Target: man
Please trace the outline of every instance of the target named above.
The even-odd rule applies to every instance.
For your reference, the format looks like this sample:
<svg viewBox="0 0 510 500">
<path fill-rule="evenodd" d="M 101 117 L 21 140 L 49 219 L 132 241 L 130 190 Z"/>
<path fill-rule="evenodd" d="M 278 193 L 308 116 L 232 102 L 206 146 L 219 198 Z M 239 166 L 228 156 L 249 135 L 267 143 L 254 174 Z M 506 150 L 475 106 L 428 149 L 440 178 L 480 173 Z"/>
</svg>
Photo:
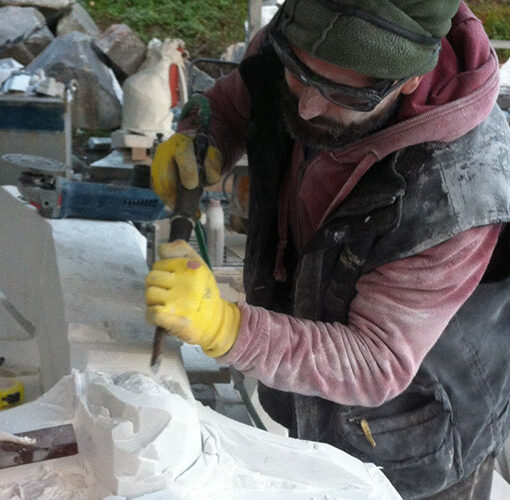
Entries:
<svg viewBox="0 0 510 500">
<path fill-rule="evenodd" d="M 452 0 L 287 0 L 269 26 L 256 36 L 237 72 L 220 79 L 207 95 L 213 113 L 206 167 L 211 183 L 220 163 L 225 172 L 247 149 L 250 175 L 250 217 L 244 272 L 247 304 L 231 304 L 220 298 L 211 273 L 182 241 L 162 247 L 162 258 L 147 277 L 147 320 L 166 328 L 185 341 L 200 344 L 206 353 L 259 379 L 259 399 L 272 417 L 290 429 L 291 436 L 329 443 L 361 459 L 379 464 L 404 498 L 488 499 L 494 456 L 507 436 L 510 422 L 509 317 L 510 291 L 506 222 L 510 221 L 510 164 L 508 127 L 495 102 L 498 90 L 498 62 L 481 25 L 464 3 Z M 170 204 L 174 203 L 176 170 L 187 189 L 197 185 L 192 149 L 193 118 L 180 124 L 179 133 L 158 149 L 152 170 L 155 191 Z"/>
</svg>

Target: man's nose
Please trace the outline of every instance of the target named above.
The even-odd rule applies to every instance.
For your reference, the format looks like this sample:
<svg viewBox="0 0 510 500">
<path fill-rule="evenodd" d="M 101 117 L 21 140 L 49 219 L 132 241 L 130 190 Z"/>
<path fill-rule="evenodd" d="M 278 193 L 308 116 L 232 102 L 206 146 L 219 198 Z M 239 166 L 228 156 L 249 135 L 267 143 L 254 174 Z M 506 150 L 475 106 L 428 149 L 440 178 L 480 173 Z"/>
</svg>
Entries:
<svg viewBox="0 0 510 500">
<path fill-rule="evenodd" d="M 302 91 L 299 97 L 299 102 L 298 111 L 301 118 L 305 120 L 309 120 L 325 113 L 329 105 L 327 100 L 321 95 L 319 91 L 311 87 L 305 86 L 307 87 L 303 87 Z"/>
</svg>

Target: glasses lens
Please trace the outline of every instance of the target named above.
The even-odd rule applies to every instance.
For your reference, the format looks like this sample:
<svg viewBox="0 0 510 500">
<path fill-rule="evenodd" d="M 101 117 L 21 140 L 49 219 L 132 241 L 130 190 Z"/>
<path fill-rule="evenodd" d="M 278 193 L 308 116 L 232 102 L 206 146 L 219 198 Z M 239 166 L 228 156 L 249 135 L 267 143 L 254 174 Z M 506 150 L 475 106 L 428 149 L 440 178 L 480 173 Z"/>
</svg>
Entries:
<svg viewBox="0 0 510 500">
<path fill-rule="evenodd" d="M 335 90 L 322 88 L 324 89 L 318 89 L 324 97 L 334 103 L 345 108 L 360 111 L 370 111 L 374 109 L 380 101 L 377 97 L 370 93 L 369 95 L 361 95 L 363 94 L 355 95 L 347 94 L 343 92 L 339 92 Z"/>
<path fill-rule="evenodd" d="M 312 87 L 316 89 L 327 99 L 335 104 L 343 107 L 349 109 L 361 111 L 372 111 L 382 99 L 374 89 L 365 89 L 357 88 L 331 82 L 315 73 L 311 70 L 295 55 L 290 47 L 282 40 L 277 39 L 276 36 L 272 36 L 271 41 L 278 57 L 286 69 L 303 85 Z"/>
</svg>

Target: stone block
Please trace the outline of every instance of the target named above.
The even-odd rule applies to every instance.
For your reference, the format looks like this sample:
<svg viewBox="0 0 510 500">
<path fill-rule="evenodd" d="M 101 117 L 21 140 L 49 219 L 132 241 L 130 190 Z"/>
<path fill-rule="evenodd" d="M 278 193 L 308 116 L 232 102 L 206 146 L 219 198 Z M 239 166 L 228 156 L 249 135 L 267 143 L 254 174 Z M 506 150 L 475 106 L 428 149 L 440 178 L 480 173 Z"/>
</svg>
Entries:
<svg viewBox="0 0 510 500">
<path fill-rule="evenodd" d="M 153 146 L 154 140 L 152 137 L 144 135 L 138 134 L 130 134 L 123 130 L 118 130 L 113 132 L 111 138 L 112 144 L 112 148 L 150 148 Z"/>
<path fill-rule="evenodd" d="M 46 47 L 55 38 L 51 32 L 46 26 L 46 22 L 44 17 L 36 8 L 30 7 L 23 7 L 9 6 L 0 8 L 0 47 L 2 47 L 2 57 L 14 59 L 23 65 L 27 65 L 43 51 Z"/>
<path fill-rule="evenodd" d="M 118 128 L 121 122 L 121 104 L 117 96 L 115 87 L 110 70 L 98 57 L 91 45 L 92 38 L 82 33 L 74 32 L 66 36 L 56 38 L 26 69 L 30 71 L 44 70 L 47 76 L 53 77 L 64 84 L 68 84 L 73 80 L 77 80 L 77 90 L 74 97 L 72 115 L 72 126 L 86 130 L 111 129 Z"/>
<path fill-rule="evenodd" d="M 76 0 L 0 0 L 0 5 L 11 6 L 30 6 L 40 8 L 58 10 L 67 8 L 74 4 Z"/>
<path fill-rule="evenodd" d="M 135 73 L 145 58 L 146 46 L 134 32 L 126 24 L 114 24 L 98 36 L 94 41 L 94 46 L 110 63 L 118 78 L 122 80 L 128 76 Z"/>
<path fill-rule="evenodd" d="M 37 30 L 44 28 L 45 24 L 44 16 L 35 8 L 9 7 L 0 7 L 0 45 L 2 46 L 26 39 Z M 7 57 L 3 55 L 1 57 Z"/>
<path fill-rule="evenodd" d="M 65 94 L 65 86 L 62 82 L 58 82 L 52 77 L 43 80 L 36 85 L 35 90 L 37 94 L 44 95 L 50 97 L 57 97 L 64 98 Z"/>
<path fill-rule="evenodd" d="M 110 137 L 91 137 L 87 143 L 87 149 L 91 151 L 110 151 L 112 148 L 112 141 Z"/>
<path fill-rule="evenodd" d="M 116 373 L 132 369 L 149 374 L 154 328 L 145 322 L 144 280 L 148 270 L 145 258 L 146 240 L 130 223 L 71 219 L 43 219 L 34 208 L 19 199 L 16 187 L 9 186 L 0 189 L 0 242 L 3 257 L 0 266 L 0 288 L 7 299 L 28 324 L 33 325 L 33 334 L 38 347 L 42 385 L 46 391 L 73 368 L 84 370 L 91 368 Z M 177 380 L 184 388 L 189 387 L 176 344 L 169 337 L 158 376 Z M 5 319 L 0 316 L 0 332 Z"/>
<path fill-rule="evenodd" d="M 154 63 L 146 66 L 135 74 L 126 79 L 123 85 L 124 96 L 123 103 L 122 129 L 126 132 L 149 136 L 156 138 L 159 133 L 166 139 L 173 133 L 172 126 L 173 114 L 170 110 L 173 104 L 171 89 L 178 91 L 179 99 L 184 103 L 187 99 L 183 56 L 182 51 L 184 43 L 178 39 L 167 39 L 159 47 L 157 42 L 151 43 L 150 58 Z M 175 63 L 178 73 L 178 85 L 174 88 L 174 82 L 170 82 L 169 75 L 169 69 Z"/>
<path fill-rule="evenodd" d="M 73 3 L 72 7 L 58 22 L 56 30 L 57 36 L 65 36 L 75 31 L 84 33 L 92 37 L 95 37 L 99 35 L 100 31 L 96 24 L 86 10 L 78 3 Z"/>
<path fill-rule="evenodd" d="M 0 244 L 3 256 L 0 268 L 0 290 L 27 322 L 33 325 L 41 361 L 41 376 L 43 388 L 47 389 L 70 371 L 70 358 L 69 343 L 64 333 L 66 329 L 64 304 L 59 280 L 55 247 L 50 224 L 38 214 L 36 210 L 29 207 L 16 198 L 18 191 L 14 188 L 0 188 L 0 203 L 2 216 L 0 220 Z"/>
<path fill-rule="evenodd" d="M 34 326 L 24 318 L 8 299 L 0 291 L 0 341 L 3 340 L 11 341 L 16 340 L 26 340 L 32 338 L 35 332 Z"/>
<path fill-rule="evenodd" d="M 133 162 L 142 162 L 142 164 L 146 164 L 151 162 L 151 158 L 148 152 L 147 148 L 131 148 L 131 158 Z"/>
</svg>

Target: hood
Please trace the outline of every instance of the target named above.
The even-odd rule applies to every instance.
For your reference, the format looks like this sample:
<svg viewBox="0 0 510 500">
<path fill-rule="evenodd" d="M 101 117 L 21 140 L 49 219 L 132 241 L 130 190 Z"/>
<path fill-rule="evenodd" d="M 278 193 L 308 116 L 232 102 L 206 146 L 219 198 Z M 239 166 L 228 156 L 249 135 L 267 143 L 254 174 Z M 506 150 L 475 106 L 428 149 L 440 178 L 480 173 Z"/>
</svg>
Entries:
<svg viewBox="0 0 510 500">
<path fill-rule="evenodd" d="M 402 104 L 399 115 L 399 121 L 403 121 L 428 112 L 446 104 L 450 103 L 468 96 L 488 82 L 493 74 L 498 71 L 498 63 L 482 24 L 462 1 L 458 12 L 452 21 L 452 28 L 442 42 L 442 48 L 438 64 L 435 69 L 425 75 L 417 90 L 411 95 L 406 97 Z M 491 109 L 496 99 L 487 101 L 487 114 Z M 478 117 L 477 124 L 484 120 L 486 115 L 482 113 Z M 460 131 L 461 136 L 465 131 Z"/>
<path fill-rule="evenodd" d="M 335 153 L 339 160 L 353 160 L 363 158 L 370 153 L 378 160 L 397 150 L 413 145 L 431 141 L 450 142 L 467 133 L 486 119 L 496 102 L 499 89 L 499 66 L 497 57 L 483 28 L 481 21 L 477 19 L 463 1 L 458 12 L 452 21 L 452 28 L 447 37 L 443 39 L 443 48 L 436 68 L 425 75 L 416 91 L 403 99 L 395 124 L 356 143 Z"/>
<path fill-rule="evenodd" d="M 367 137 L 352 145 L 331 153 L 335 160 L 342 163 L 346 162 L 357 165 L 347 182 L 343 185 L 322 217 L 321 225 L 349 194 L 362 176 L 370 169 L 373 164 L 394 152 L 408 147 L 426 142 L 451 142 L 472 130 L 486 119 L 496 103 L 499 89 L 499 66 L 496 54 L 481 23 L 462 1 L 458 12 L 452 21 L 452 28 L 442 44 L 443 49 L 440 55 L 438 64 L 434 70 L 425 75 L 416 91 L 403 99 L 395 124 Z"/>
</svg>

